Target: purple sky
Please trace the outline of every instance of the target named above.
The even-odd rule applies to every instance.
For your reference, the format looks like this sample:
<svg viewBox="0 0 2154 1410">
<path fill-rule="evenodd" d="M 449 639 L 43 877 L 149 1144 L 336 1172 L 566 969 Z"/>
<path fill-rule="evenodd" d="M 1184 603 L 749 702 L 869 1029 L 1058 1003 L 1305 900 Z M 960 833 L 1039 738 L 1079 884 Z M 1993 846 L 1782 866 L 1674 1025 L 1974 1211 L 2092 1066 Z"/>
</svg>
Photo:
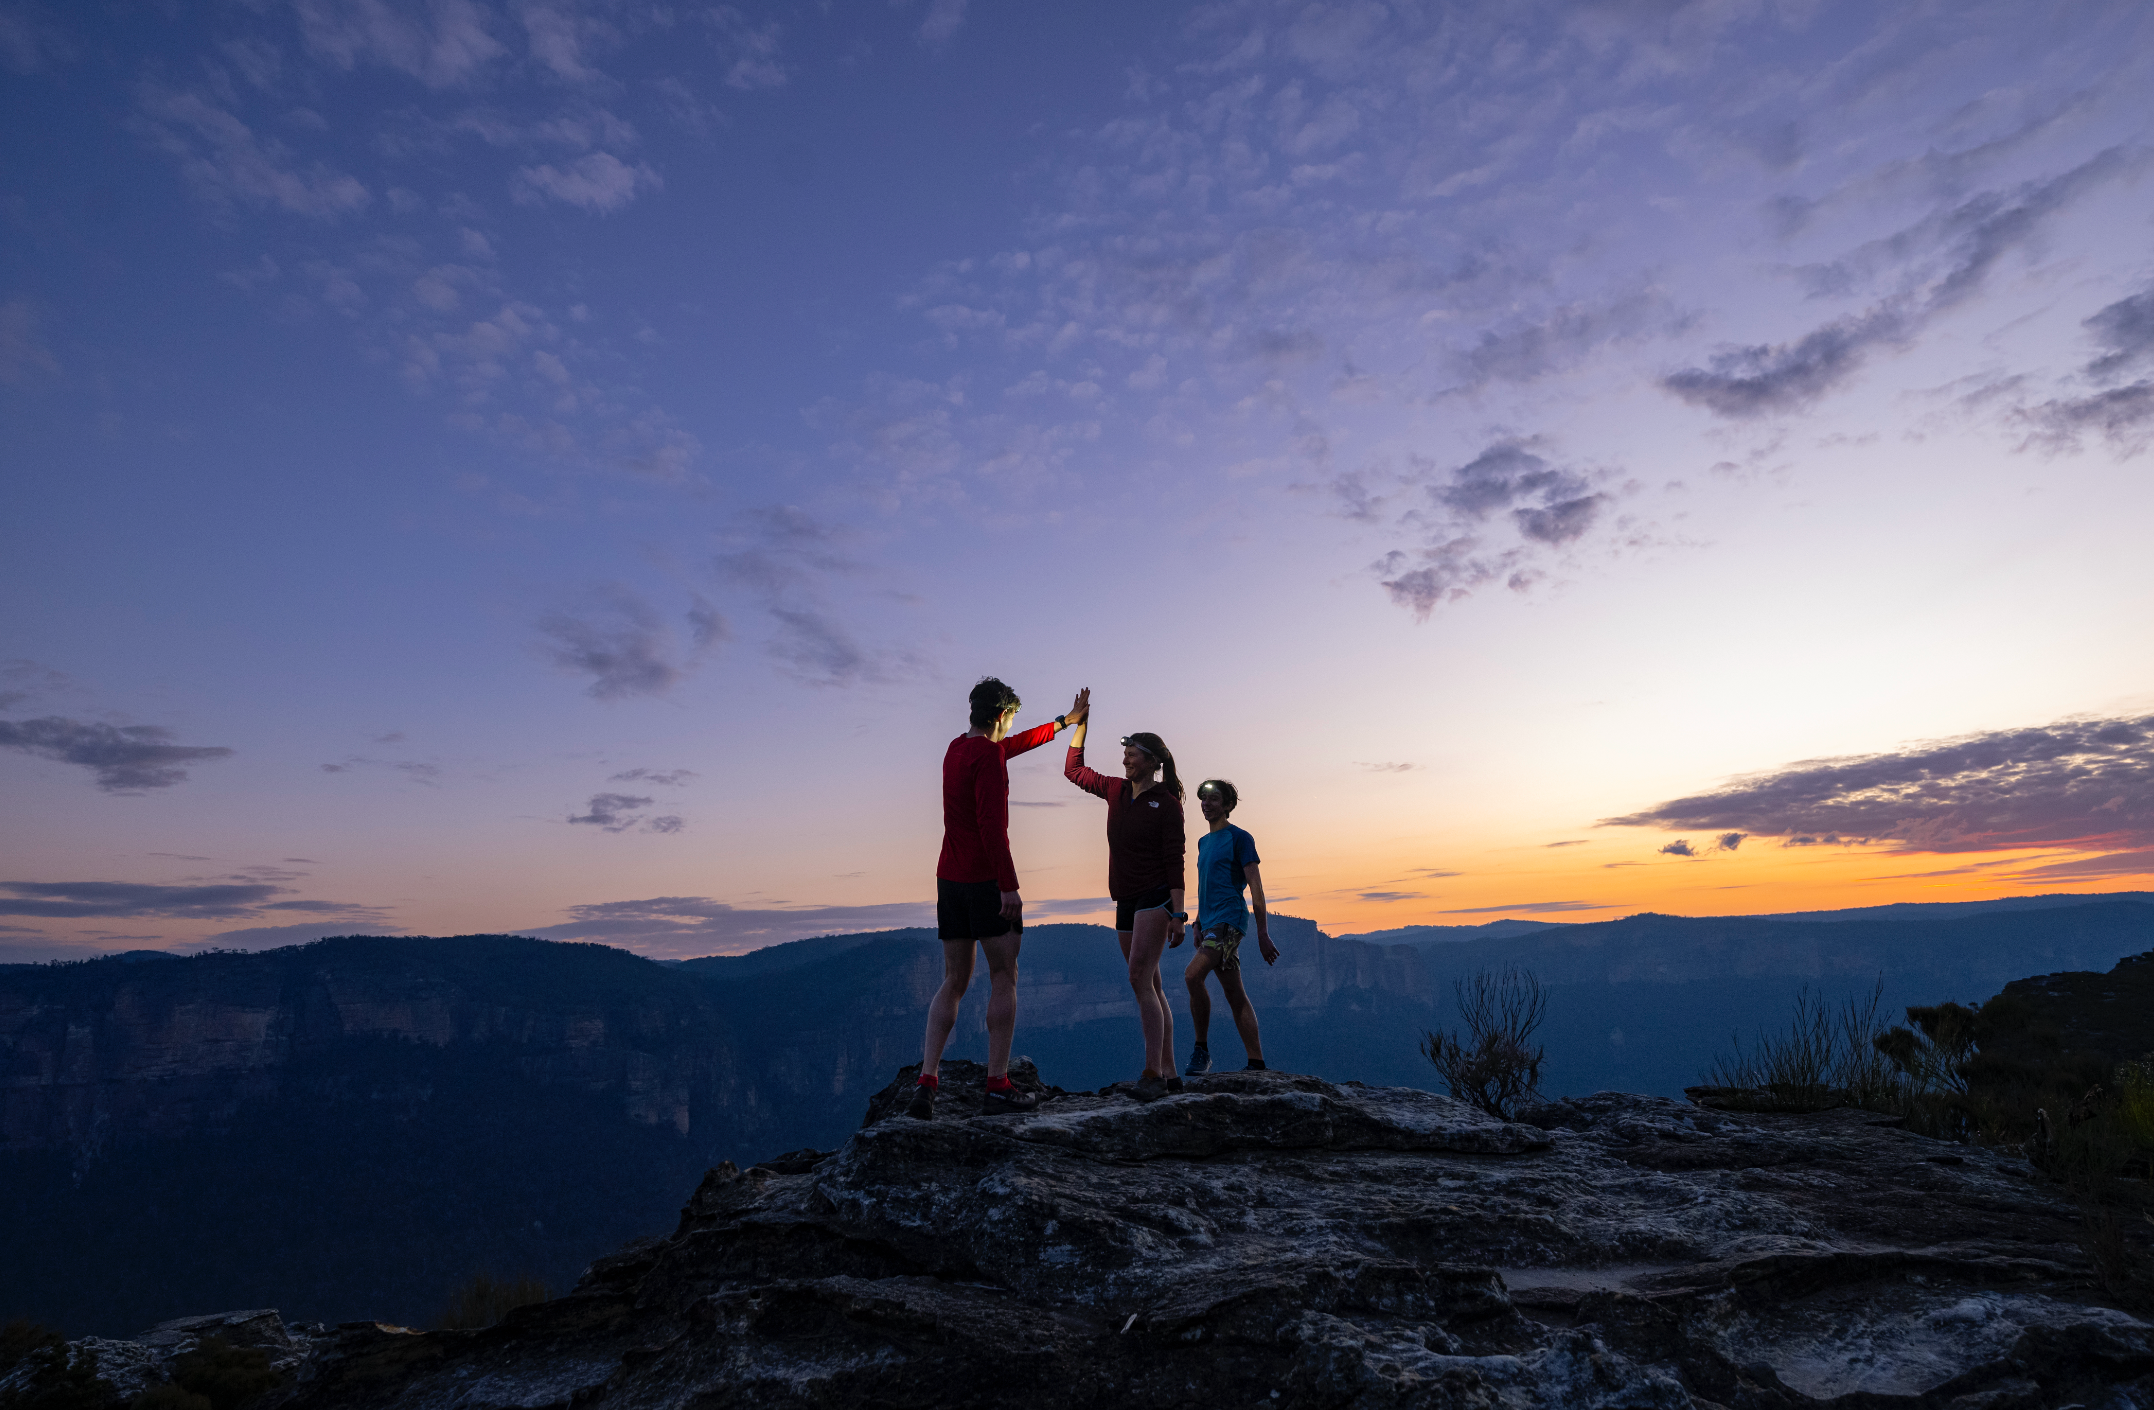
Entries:
<svg viewBox="0 0 2154 1410">
<path fill-rule="evenodd" d="M 2142 4 L 845 5 L 316 0 L 105 8 L 7 1 L 0 387 L 10 512 L 0 519 L 0 950 L 21 957 L 383 931 L 544 931 L 685 954 L 922 919 L 937 844 L 936 767 L 974 677 L 1005 675 L 1040 720 L 1092 685 L 1104 734 L 1159 730 L 1195 776 L 1235 777 L 1277 893 L 1337 931 L 1518 914 L 1787 909 L 2136 882 L 2154 857 L 2154 555 L 2146 552 L 2154 383 L 2154 11 Z M 1094 917 L 1106 887 L 1097 806 L 1061 781 L 1057 749 L 1014 765 L 1018 857 L 1034 914 Z"/>
</svg>

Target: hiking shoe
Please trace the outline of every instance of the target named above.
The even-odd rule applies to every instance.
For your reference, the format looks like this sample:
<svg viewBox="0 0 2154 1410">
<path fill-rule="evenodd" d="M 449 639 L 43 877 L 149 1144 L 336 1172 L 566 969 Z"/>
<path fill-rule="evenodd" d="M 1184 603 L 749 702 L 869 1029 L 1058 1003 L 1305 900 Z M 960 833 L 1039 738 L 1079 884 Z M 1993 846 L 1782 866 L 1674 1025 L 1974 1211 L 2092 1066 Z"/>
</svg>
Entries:
<svg viewBox="0 0 2154 1410">
<path fill-rule="evenodd" d="M 1265 1071 L 1269 1070 L 1264 1059 L 1250 1058 L 1247 1064 L 1245 1071 Z"/>
<path fill-rule="evenodd" d="M 1195 1045 L 1191 1056 L 1184 1069 L 1186 1075 L 1195 1076 L 1211 1071 L 1211 1059 L 1207 1045 Z"/>
<path fill-rule="evenodd" d="M 935 1104 L 938 1089 L 924 1084 L 916 1085 L 916 1090 L 906 1110 L 909 1116 L 923 1120 L 933 1120 Z"/>
<path fill-rule="evenodd" d="M 1036 1109 L 1039 1100 L 1036 1095 L 1020 1091 L 1013 1086 L 997 1089 L 988 1089 L 983 1096 L 980 1115 L 988 1116 L 1026 1112 Z"/>
<path fill-rule="evenodd" d="M 1138 1101 L 1147 1103 L 1158 1099 L 1166 1094 L 1167 1088 L 1165 1081 L 1157 1074 L 1147 1071 L 1138 1080 L 1134 1085 L 1133 1094 Z"/>
</svg>

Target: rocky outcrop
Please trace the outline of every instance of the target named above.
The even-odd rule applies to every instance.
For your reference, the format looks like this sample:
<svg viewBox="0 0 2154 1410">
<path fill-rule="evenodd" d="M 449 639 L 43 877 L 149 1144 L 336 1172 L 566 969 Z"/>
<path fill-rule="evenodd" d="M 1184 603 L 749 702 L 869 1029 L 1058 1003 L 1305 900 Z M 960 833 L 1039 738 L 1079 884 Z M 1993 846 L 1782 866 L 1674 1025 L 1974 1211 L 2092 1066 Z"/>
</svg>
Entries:
<svg viewBox="0 0 2154 1410">
<path fill-rule="evenodd" d="M 1033 1114 L 978 1117 L 978 1068 L 950 1065 L 940 1116 L 928 1123 L 897 1114 L 909 1073 L 871 1101 L 868 1122 L 836 1152 L 805 1151 L 708 1173 L 673 1231 L 596 1262 L 571 1295 L 517 1311 L 488 1331 L 425 1333 L 355 1323 L 326 1333 L 299 1363 L 280 1410 L 483 1410 L 487 1407 L 860 1406 L 1785 1406 L 2144 1407 L 2154 1403 L 2154 1326 L 2102 1299 L 2080 1245 L 2080 1216 L 2016 1156 L 1922 1139 L 1868 1113 L 1742 1115 L 1614 1092 L 1545 1106 L 1505 1124 L 1438 1095 L 1273 1073 L 1190 1078 L 1188 1092 L 1145 1105 L 1121 1090 L 1066 1094 L 1014 1073 L 1045 1098 Z"/>
</svg>

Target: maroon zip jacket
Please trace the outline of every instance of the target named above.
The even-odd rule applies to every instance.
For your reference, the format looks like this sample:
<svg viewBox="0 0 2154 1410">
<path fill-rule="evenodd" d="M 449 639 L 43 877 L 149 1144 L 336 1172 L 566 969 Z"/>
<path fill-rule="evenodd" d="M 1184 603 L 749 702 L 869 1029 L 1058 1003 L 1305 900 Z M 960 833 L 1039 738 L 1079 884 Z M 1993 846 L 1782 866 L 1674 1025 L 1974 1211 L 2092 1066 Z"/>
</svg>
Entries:
<svg viewBox="0 0 2154 1410">
<path fill-rule="evenodd" d="M 1070 747 L 1064 775 L 1079 787 L 1108 801 L 1109 891 L 1114 900 L 1132 899 L 1162 888 L 1184 888 L 1186 846 L 1182 801 L 1161 783 L 1139 795 L 1133 795 L 1127 778 L 1105 776 L 1085 766 L 1082 747 Z"/>
<path fill-rule="evenodd" d="M 1004 893 L 1020 890 L 1008 839 L 1008 759 L 1054 739 L 1058 727 L 1052 722 L 997 742 L 978 735 L 963 735 L 952 741 L 946 753 L 943 771 L 944 842 L 935 874 L 940 879 L 961 882 L 996 881 Z"/>
</svg>

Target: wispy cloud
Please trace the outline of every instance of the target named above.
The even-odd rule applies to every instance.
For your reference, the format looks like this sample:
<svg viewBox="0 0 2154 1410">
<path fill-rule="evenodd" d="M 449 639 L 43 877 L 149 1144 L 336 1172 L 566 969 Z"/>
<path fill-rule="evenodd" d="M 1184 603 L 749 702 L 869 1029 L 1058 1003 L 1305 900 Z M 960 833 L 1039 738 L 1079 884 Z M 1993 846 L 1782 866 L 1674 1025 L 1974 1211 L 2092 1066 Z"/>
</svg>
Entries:
<svg viewBox="0 0 2154 1410">
<path fill-rule="evenodd" d="M 188 765 L 230 757 L 236 751 L 223 746 L 188 746 L 172 743 L 173 731 L 157 726 L 121 726 L 54 716 L 0 723 L 0 746 L 91 770 L 97 787 L 109 793 L 136 793 L 175 786 L 189 778 Z"/>
<path fill-rule="evenodd" d="M 2079 450 L 2083 434 L 2098 433 L 2122 454 L 2131 455 L 2144 451 L 2154 433 L 2154 377 L 2143 378 L 2079 396 L 2059 398 L 2018 409 L 2016 419 L 2031 428 L 2028 444 L 2052 450 Z M 2154 285 L 2098 311 L 2083 324 L 2103 350 L 2082 369 L 2082 377 L 2096 384 L 2112 380 L 2154 361 Z"/>
<path fill-rule="evenodd" d="M 1568 900 L 1450 909 L 1439 913 L 1448 915 L 1489 914 L 1503 912 L 1538 913 L 1549 913 L 1608 909 L 1604 904 L 1573 900 Z"/>
<path fill-rule="evenodd" d="M 168 916 L 178 918 L 219 918 L 249 914 L 285 889 L 264 883 L 235 883 L 168 885 L 83 881 L 79 882 L 3 882 L 0 889 L 0 914 L 61 919 L 104 917 Z"/>
<path fill-rule="evenodd" d="M 609 700 L 664 693 L 673 687 L 729 634 L 724 618 L 698 598 L 687 614 L 690 644 L 683 653 L 670 626 L 647 601 L 621 584 L 603 584 L 590 591 L 585 606 L 577 610 L 549 613 L 537 622 L 543 648 L 559 668 L 591 677 L 588 693 L 599 699 Z"/>
<path fill-rule="evenodd" d="M 761 909 L 738 907 L 703 897 L 674 896 L 570 906 L 570 922 L 518 932 L 555 939 L 597 940 L 650 954 L 678 957 L 740 952 L 793 939 L 934 924 L 934 907 L 932 902 Z"/>
<path fill-rule="evenodd" d="M 611 782 L 643 782 L 655 785 L 671 787 L 683 786 L 699 778 L 700 774 L 692 770 L 681 768 L 659 771 L 646 768 L 635 768 L 608 776 Z"/>
</svg>

